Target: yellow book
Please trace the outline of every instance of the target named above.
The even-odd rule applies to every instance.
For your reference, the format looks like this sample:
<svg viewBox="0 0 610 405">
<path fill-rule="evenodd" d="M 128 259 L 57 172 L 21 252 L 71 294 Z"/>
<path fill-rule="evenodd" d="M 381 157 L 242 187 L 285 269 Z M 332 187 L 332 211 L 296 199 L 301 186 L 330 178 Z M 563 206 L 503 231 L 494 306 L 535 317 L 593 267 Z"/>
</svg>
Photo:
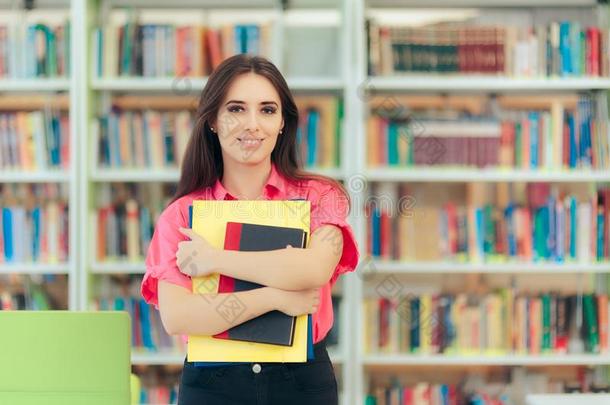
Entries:
<svg viewBox="0 0 610 405">
<path fill-rule="evenodd" d="M 303 229 L 310 236 L 310 201 L 253 201 L 241 200 L 225 201 L 193 201 L 192 227 L 195 232 L 205 238 L 211 245 L 221 249 L 224 247 L 225 231 L 227 222 L 238 222 L 263 225 L 287 227 Z M 307 315 L 297 316 L 292 346 L 282 346 L 269 344 L 220 339 L 209 336 L 189 336 L 187 352 L 188 361 L 215 362 L 305 362 L 307 358 Z M 214 274 L 209 276 L 193 278 L 193 292 L 202 296 L 213 295 L 218 291 L 219 275 Z M 218 306 L 222 306 L 221 299 Z"/>
</svg>

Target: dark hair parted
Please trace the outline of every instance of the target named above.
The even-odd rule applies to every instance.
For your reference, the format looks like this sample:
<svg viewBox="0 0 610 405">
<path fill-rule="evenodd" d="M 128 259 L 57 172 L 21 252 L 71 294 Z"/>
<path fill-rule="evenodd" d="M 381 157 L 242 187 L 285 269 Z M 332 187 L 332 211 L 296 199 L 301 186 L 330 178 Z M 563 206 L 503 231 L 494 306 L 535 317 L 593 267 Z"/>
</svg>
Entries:
<svg viewBox="0 0 610 405">
<path fill-rule="evenodd" d="M 239 54 L 226 59 L 211 73 L 201 94 L 196 114 L 194 127 L 183 157 L 180 178 L 173 201 L 197 190 L 213 186 L 223 175 L 223 163 L 220 143 L 216 134 L 212 132 L 210 124 L 216 121 L 221 103 L 224 99 L 231 83 L 237 76 L 251 72 L 264 77 L 269 80 L 279 94 L 284 122 L 284 127 L 271 154 L 271 160 L 279 174 L 289 181 L 299 185 L 309 180 L 318 180 L 338 188 L 349 203 L 349 195 L 338 181 L 328 177 L 308 172 L 302 169 L 297 153 L 296 136 L 299 118 L 297 107 L 285 79 L 275 65 L 263 57 L 244 54 Z"/>
</svg>

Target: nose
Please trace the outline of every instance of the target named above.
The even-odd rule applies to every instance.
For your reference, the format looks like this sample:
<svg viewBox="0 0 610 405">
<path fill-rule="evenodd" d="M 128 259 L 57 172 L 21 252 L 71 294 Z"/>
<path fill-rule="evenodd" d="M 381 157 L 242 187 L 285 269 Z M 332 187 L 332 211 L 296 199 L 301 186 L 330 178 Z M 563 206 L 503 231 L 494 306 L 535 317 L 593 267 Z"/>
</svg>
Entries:
<svg viewBox="0 0 610 405">
<path fill-rule="evenodd" d="M 257 113 L 256 109 L 251 109 L 251 110 L 247 115 L 246 120 L 244 124 L 244 129 L 249 132 L 255 132 L 259 130 L 258 122 L 257 117 Z"/>
</svg>

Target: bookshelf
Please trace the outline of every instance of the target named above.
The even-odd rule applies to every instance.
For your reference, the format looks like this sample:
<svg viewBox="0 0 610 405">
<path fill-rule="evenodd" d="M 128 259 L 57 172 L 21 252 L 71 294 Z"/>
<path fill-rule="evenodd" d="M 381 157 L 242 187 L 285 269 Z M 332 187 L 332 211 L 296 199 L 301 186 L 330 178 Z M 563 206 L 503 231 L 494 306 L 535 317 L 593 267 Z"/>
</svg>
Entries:
<svg viewBox="0 0 610 405">
<path fill-rule="evenodd" d="M 69 55 L 74 48 L 74 38 L 67 29 L 67 24 L 73 22 L 72 6 L 69 0 L 54 0 L 39 2 L 36 9 L 30 10 L 17 6 L 15 2 L 1 2 L 0 7 L 0 23 L 4 29 L 3 48 L 6 53 L 3 58 L 3 72 L 0 78 L 0 109 L 3 114 L 42 113 L 45 121 L 50 119 L 48 113 L 61 115 L 65 113 L 69 118 L 62 130 L 62 137 L 68 135 L 66 153 L 61 155 L 61 159 L 67 159 L 70 164 L 55 168 L 50 156 L 52 148 L 49 144 L 35 146 L 31 156 L 36 156 L 36 163 L 28 168 L 22 159 L 17 167 L 0 169 L 0 180 L 3 190 L 14 189 L 40 190 L 44 187 L 66 188 L 66 193 L 59 196 L 70 207 L 67 219 L 66 260 L 48 257 L 46 252 L 37 259 L 17 260 L 0 263 L 0 276 L 12 275 L 24 283 L 31 283 L 33 279 L 39 280 L 43 277 L 66 277 L 65 291 L 59 291 L 59 300 L 55 301 L 54 297 L 46 297 L 58 304 L 60 309 L 79 310 L 78 299 L 79 259 L 76 241 L 80 231 L 78 224 L 78 163 L 77 111 L 78 101 L 76 97 L 74 77 L 67 73 L 75 70 Z M 28 58 L 35 49 L 26 37 L 18 35 L 37 25 L 56 33 L 53 44 L 57 53 L 41 62 L 33 71 Z M 46 193 L 36 206 L 40 210 L 47 210 L 51 197 Z M 7 47 L 9 38 L 17 46 Z M 10 208 L 10 201 L 6 200 L 4 207 Z M 5 160 L 4 165 L 12 165 Z M 6 152 L 8 146 L 3 143 Z"/>
<path fill-rule="evenodd" d="M 361 404 L 366 394 L 369 378 L 390 369 L 416 369 L 431 366 L 442 372 L 446 366 L 473 367 L 551 366 L 562 367 L 610 365 L 608 354 L 484 356 L 381 354 L 365 354 L 362 332 L 366 321 L 361 307 L 372 279 L 395 276 L 411 279 L 426 276 L 474 280 L 540 276 L 560 280 L 583 279 L 605 292 L 610 264 L 593 262 L 580 263 L 522 262 L 481 263 L 441 261 L 435 262 L 400 262 L 366 258 L 366 220 L 364 208 L 371 183 L 408 183 L 415 186 L 432 182 L 440 188 L 449 183 L 547 182 L 570 185 L 593 185 L 610 182 L 610 171 L 604 170 L 505 169 L 501 168 L 367 167 L 367 118 L 370 97 L 407 94 L 505 94 L 563 93 L 593 94 L 602 99 L 610 89 L 610 79 L 601 77 L 517 77 L 501 75 L 424 75 L 420 73 L 379 76 L 368 76 L 365 22 L 371 11 L 401 15 L 407 12 L 422 13 L 421 2 L 406 0 L 303 0 L 284 2 L 277 0 L 238 0 L 216 1 L 179 0 L 170 4 L 159 0 L 87 0 L 55 1 L 37 1 L 37 6 L 67 11 L 71 20 L 71 78 L 0 79 L 0 94 L 55 97 L 55 93 L 68 94 L 64 102 L 70 113 L 71 144 L 70 169 L 65 171 L 22 171 L 0 170 L 0 183 L 67 184 L 69 188 L 70 218 L 70 259 L 67 263 L 0 265 L 0 273 L 35 274 L 68 274 L 69 309 L 86 310 L 104 278 L 124 278 L 141 276 L 145 270 L 142 261 L 113 260 L 99 261 L 95 249 L 96 226 L 92 219 L 102 188 L 110 184 L 136 183 L 144 186 L 175 183 L 180 175 L 176 167 L 150 169 L 98 167 L 95 153 L 96 136 L 92 121 L 119 100 L 125 106 L 162 110 L 168 106 L 190 109 L 206 82 L 206 76 L 158 77 L 100 76 L 92 69 L 95 59 L 91 39 L 95 27 L 108 20 L 114 11 L 132 7 L 138 10 L 154 10 L 146 16 L 158 23 L 162 14 L 180 15 L 198 9 L 188 20 L 197 22 L 226 21 L 234 13 L 243 22 L 256 13 L 271 24 L 269 57 L 280 67 L 295 95 L 329 94 L 343 98 L 344 114 L 340 149 L 341 167 L 314 167 L 314 171 L 343 181 L 350 192 L 353 204 L 350 218 L 364 259 L 355 273 L 342 279 L 338 287 L 343 300 L 340 309 L 340 344 L 330 353 L 342 380 L 341 404 Z M 594 15 L 599 25 L 606 25 L 607 6 L 591 0 L 542 0 L 530 1 L 430 0 L 425 5 L 432 10 L 450 7 L 454 9 L 479 8 L 509 13 L 536 14 L 539 9 L 556 8 L 556 18 L 575 12 L 580 16 Z M 322 47 L 316 60 L 300 62 L 293 50 L 302 47 L 288 45 L 293 38 L 302 36 L 303 31 L 334 33 L 328 42 L 339 46 L 340 52 L 329 53 Z M 174 352 L 150 353 L 135 349 L 132 358 L 133 365 L 181 365 L 184 355 Z M 310 61 L 329 65 L 326 71 Z M 301 70 L 300 65 L 308 67 L 312 72 Z"/>
<path fill-rule="evenodd" d="M 355 63 L 354 76 L 354 132 L 357 142 L 352 151 L 355 157 L 347 182 L 353 185 L 354 200 L 359 201 L 354 219 L 359 245 L 364 253 L 367 245 L 367 220 L 364 207 L 372 183 L 408 183 L 409 189 L 432 183 L 440 189 L 456 183 L 531 183 L 546 182 L 567 185 L 587 184 L 592 186 L 610 181 L 607 170 L 570 170 L 540 169 L 440 167 L 430 166 L 368 167 L 367 120 L 369 106 L 376 99 L 387 98 L 388 110 L 401 108 L 401 95 L 416 96 L 433 93 L 449 99 L 452 95 L 513 94 L 533 95 L 541 93 L 561 95 L 568 92 L 594 94 L 597 100 L 605 99 L 610 83 L 606 77 L 523 77 L 498 74 L 424 74 L 417 72 L 370 76 L 368 72 L 367 35 L 365 22 L 368 17 L 386 19 L 388 25 L 400 25 L 401 19 L 415 22 L 412 26 L 424 26 L 426 18 L 433 24 L 435 11 L 446 8 L 456 15 L 472 13 L 472 20 L 502 25 L 500 14 L 505 13 L 510 24 L 509 14 L 515 13 L 530 23 L 548 12 L 558 19 L 565 15 L 592 15 L 597 24 L 607 28 L 607 8 L 592 1 L 545 1 L 511 2 L 499 1 L 483 2 L 474 0 L 454 1 L 434 0 L 424 3 L 407 0 L 358 0 L 354 6 Z M 347 280 L 355 310 L 351 320 L 355 330 L 364 331 L 370 321 L 361 303 L 376 292 L 383 283 L 400 283 L 408 291 L 410 283 L 416 286 L 432 283 L 441 291 L 454 280 L 463 279 L 467 289 L 472 290 L 492 279 L 510 286 L 517 279 L 531 292 L 544 287 L 546 281 L 555 280 L 557 285 L 576 286 L 579 291 L 585 284 L 599 292 L 606 292 L 608 263 L 588 262 L 583 263 L 523 262 L 416 261 L 412 262 L 366 257 L 360 265 L 356 276 Z M 428 354 L 396 352 L 367 353 L 365 337 L 362 332 L 350 347 L 355 373 L 351 376 L 357 403 L 362 404 L 368 392 L 373 392 L 372 382 L 379 376 L 409 376 L 422 372 L 433 382 L 442 381 L 442 375 L 450 370 L 513 367 L 553 367 L 557 369 L 583 366 L 590 367 L 597 366 L 603 376 L 610 360 L 606 354 L 530 354 L 490 355 Z M 492 10 L 489 19 L 477 13 L 476 9 Z M 549 12 L 552 6 L 555 13 Z"/>
<path fill-rule="evenodd" d="M 252 22 L 270 25 L 268 55 L 282 70 L 294 95 L 308 97 L 320 94 L 346 98 L 349 46 L 348 30 L 351 22 L 342 2 L 293 2 L 284 10 L 278 1 L 201 1 L 182 0 L 169 4 L 160 1 L 144 2 L 136 0 L 100 1 L 74 1 L 77 14 L 84 16 L 79 22 L 78 30 L 82 35 L 82 54 L 79 59 L 81 96 L 84 101 L 80 111 L 80 131 L 87 135 L 80 147 L 81 156 L 87 156 L 80 163 L 81 210 L 80 217 L 85 237 L 81 242 L 82 254 L 79 307 L 86 310 L 107 278 L 122 280 L 141 276 L 145 271 L 144 261 L 130 261 L 120 258 L 102 261 L 97 256 L 96 251 L 98 231 L 93 216 L 103 188 L 125 183 L 146 187 L 161 183 L 168 185 L 175 184 L 179 177 L 178 167 L 103 167 L 97 163 L 95 144 L 99 135 L 92 127 L 95 117 L 109 110 L 110 105 L 118 105 L 124 109 L 192 110 L 196 107 L 199 95 L 207 80 L 206 76 L 197 75 L 148 77 L 99 74 L 94 67 L 99 55 L 94 54 L 94 47 L 88 45 L 96 27 L 115 17 L 125 19 L 124 7 L 136 9 L 143 21 L 154 24 L 164 24 L 163 15 L 184 16 L 183 24 L 201 24 L 213 27 L 217 24 Z M 312 72 L 306 72 L 290 61 L 295 49 L 283 43 L 284 39 L 303 31 L 314 32 L 318 31 L 333 32 L 329 42 L 341 46 L 341 52 L 335 52 L 330 60 L 323 62 L 330 67 L 326 70 L 320 69 L 321 61 L 304 61 Z M 347 299 L 344 291 L 344 305 L 340 305 L 341 317 L 340 343 L 330 354 L 339 377 L 346 387 L 350 370 L 346 346 L 349 328 Z M 132 365 L 137 366 L 180 366 L 184 360 L 184 353 L 166 350 L 152 352 L 137 348 L 132 352 Z M 348 142 L 345 127 L 340 148 L 342 165 L 338 167 L 311 167 L 310 170 L 341 180 L 346 178 L 344 151 Z M 349 403 L 349 392 L 347 387 L 341 395 L 343 405 Z M 343 123 L 347 128 L 347 117 Z M 338 285 L 339 294 L 343 289 Z"/>
</svg>

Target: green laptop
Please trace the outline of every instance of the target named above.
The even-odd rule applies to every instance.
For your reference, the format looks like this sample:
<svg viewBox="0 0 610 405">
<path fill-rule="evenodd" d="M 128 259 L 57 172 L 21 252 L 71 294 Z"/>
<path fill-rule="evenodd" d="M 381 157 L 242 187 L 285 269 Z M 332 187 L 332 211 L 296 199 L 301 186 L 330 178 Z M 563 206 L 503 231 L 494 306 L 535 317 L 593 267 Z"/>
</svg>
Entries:
<svg viewBox="0 0 610 405">
<path fill-rule="evenodd" d="M 130 320 L 127 312 L 14 311 L 0 311 L 0 405 L 28 405 L 32 404 L 59 405 L 128 405 L 130 401 L 130 343 L 131 339 Z"/>
</svg>

